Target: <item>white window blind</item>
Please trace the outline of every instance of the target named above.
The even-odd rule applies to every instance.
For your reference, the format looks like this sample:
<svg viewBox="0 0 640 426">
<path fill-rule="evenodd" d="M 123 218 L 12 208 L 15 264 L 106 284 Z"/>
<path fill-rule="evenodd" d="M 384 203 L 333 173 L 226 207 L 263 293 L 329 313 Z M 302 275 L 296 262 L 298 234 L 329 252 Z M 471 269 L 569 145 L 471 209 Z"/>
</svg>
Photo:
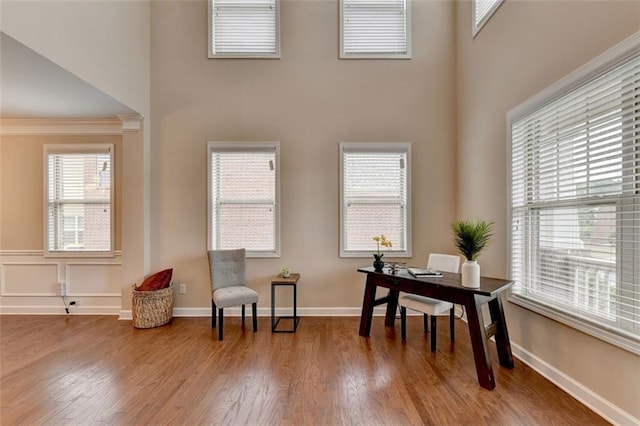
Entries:
<svg viewBox="0 0 640 426">
<path fill-rule="evenodd" d="M 341 0 L 341 53 L 340 58 L 361 58 L 366 57 L 389 58 L 410 58 L 410 17 L 408 0 Z"/>
<path fill-rule="evenodd" d="M 46 184 L 45 219 L 45 245 L 47 253 L 80 252 L 97 252 L 108 253 L 112 252 L 113 212 L 113 145 L 45 145 Z"/>
<path fill-rule="evenodd" d="M 473 10 L 473 35 L 474 37 L 491 17 L 502 3 L 505 0 L 473 0 L 472 4 Z"/>
<path fill-rule="evenodd" d="M 521 107 L 508 118 L 511 138 L 511 272 L 516 284 L 514 288 L 515 299 L 530 301 L 542 307 L 545 312 L 558 312 L 580 322 L 584 330 L 595 326 L 623 337 L 610 339 L 622 346 L 631 344 L 640 351 L 640 53 L 636 52 L 622 62 L 616 61 L 604 71 L 594 72 L 569 90 L 559 87 Z"/>
<path fill-rule="evenodd" d="M 209 249 L 228 249 L 245 248 L 249 257 L 279 257 L 279 204 L 278 177 L 279 143 L 219 143 L 211 142 L 208 147 L 209 157 Z"/>
<path fill-rule="evenodd" d="M 209 57 L 279 57 L 279 0 L 209 0 L 210 30 L 209 44 L 210 46 Z"/>
<path fill-rule="evenodd" d="M 370 257 L 377 247 L 372 237 L 383 234 L 393 243 L 392 249 L 384 249 L 391 255 L 401 257 L 411 256 L 410 235 L 410 143 L 352 143 L 346 142 L 341 144 L 341 257 Z"/>
</svg>

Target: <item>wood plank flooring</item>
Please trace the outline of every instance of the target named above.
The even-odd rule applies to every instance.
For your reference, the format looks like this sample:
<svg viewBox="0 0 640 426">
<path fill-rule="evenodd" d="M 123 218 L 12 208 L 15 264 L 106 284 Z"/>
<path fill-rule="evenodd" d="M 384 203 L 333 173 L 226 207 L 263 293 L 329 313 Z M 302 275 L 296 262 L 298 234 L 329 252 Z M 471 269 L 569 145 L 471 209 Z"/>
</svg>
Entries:
<svg viewBox="0 0 640 426">
<path fill-rule="evenodd" d="M 466 324 L 457 320 L 455 348 L 449 347 L 447 317 L 439 318 L 438 352 L 430 354 L 428 336 L 423 334 L 421 317 L 408 318 L 408 342 L 402 343 L 398 323 L 395 331 L 384 327 L 382 317 L 374 318 L 370 339 L 358 336 L 359 318 L 303 317 L 296 334 L 271 334 L 269 318 L 259 318 L 258 333 L 251 332 L 251 320 L 243 330 L 239 318 L 225 318 L 225 341 L 219 342 L 208 318 L 176 318 L 166 326 L 145 330 L 134 329 L 129 322 L 106 316 L 1 316 L 0 321 L 0 425 L 105 424 L 193 425 L 202 424 L 239 425 L 484 425 L 599 425 L 607 422 L 516 359 L 514 370 L 498 366 L 494 343 L 490 343 L 497 388 L 492 392 L 478 387 Z"/>
</svg>

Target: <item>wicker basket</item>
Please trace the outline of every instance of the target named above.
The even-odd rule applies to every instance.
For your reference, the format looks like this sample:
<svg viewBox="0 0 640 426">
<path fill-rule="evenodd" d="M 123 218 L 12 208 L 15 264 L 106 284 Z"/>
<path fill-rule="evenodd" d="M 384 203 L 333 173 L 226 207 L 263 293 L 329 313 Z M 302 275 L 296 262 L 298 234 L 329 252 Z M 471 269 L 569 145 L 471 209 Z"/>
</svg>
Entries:
<svg viewBox="0 0 640 426">
<path fill-rule="evenodd" d="M 172 319 L 174 298 L 173 287 L 172 282 L 168 288 L 152 291 L 138 291 L 133 285 L 132 292 L 132 323 L 135 328 L 151 328 L 161 326 L 167 323 Z"/>
</svg>

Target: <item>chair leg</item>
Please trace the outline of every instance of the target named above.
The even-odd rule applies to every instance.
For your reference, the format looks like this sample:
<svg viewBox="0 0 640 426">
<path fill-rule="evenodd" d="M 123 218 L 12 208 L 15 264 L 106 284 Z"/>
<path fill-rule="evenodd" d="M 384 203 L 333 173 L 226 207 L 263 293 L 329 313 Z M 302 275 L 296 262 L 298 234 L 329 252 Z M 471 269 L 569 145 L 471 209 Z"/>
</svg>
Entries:
<svg viewBox="0 0 640 426">
<path fill-rule="evenodd" d="M 428 333 L 429 328 L 428 325 L 428 314 L 423 314 L 423 325 L 425 334 Z"/>
<path fill-rule="evenodd" d="M 245 324 L 245 323 L 245 304 L 241 305 L 241 311 L 242 323 L 243 328 Z"/>
<path fill-rule="evenodd" d="M 406 307 L 402 306 L 400 307 L 401 321 L 401 336 L 403 341 L 407 340 L 406 339 Z"/>
<path fill-rule="evenodd" d="M 431 319 L 431 352 L 435 352 L 436 351 L 436 347 L 437 327 L 437 316 L 432 314 Z"/>
<path fill-rule="evenodd" d="M 216 327 L 216 306 L 212 298 L 212 314 L 211 323 L 211 327 L 214 328 Z"/>
<path fill-rule="evenodd" d="M 257 332 L 257 303 L 252 303 L 252 312 L 253 330 L 255 332 Z"/>
<path fill-rule="evenodd" d="M 454 325 L 455 319 L 455 305 L 451 308 L 450 313 L 450 338 L 451 342 L 455 342 L 455 323 Z"/>
<path fill-rule="evenodd" d="M 218 309 L 219 319 L 219 341 L 222 341 L 223 339 L 223 320 L 224 322 L 223 308 L 219 308 L 221 309 Z"/>
</svg>

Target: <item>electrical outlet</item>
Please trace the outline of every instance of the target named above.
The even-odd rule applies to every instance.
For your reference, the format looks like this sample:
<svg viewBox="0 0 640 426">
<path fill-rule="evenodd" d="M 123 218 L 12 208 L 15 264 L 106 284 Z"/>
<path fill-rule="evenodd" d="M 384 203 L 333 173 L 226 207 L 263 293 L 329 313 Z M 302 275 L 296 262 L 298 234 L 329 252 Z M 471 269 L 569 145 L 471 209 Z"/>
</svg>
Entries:
<svg viewBox="0 0 640 426">
<path fill-rule="evenodd" d="M 59 292 L 60 296 L 64 296 L 63 297 L 67 295 L 67 287 L 65 282 L 59 282 L 58 284 L 59 288 Z"/>
<path fill-rule="evenodd" d="M 184 283 L 180 283 L 179 286 L 179 293 L 182 294 L 186 294 L 187 292 L 187 285 Z"/>
</svg>

